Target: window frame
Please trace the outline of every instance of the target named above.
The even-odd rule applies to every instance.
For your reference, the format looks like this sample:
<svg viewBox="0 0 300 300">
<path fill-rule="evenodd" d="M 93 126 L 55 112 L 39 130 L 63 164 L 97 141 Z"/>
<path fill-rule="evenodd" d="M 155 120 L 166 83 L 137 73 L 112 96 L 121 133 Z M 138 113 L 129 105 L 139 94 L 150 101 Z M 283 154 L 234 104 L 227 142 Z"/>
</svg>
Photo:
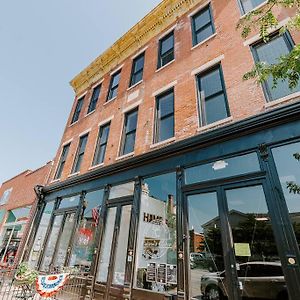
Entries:
<svg viewBox="0 0 300 300">
<path fill-rule="evenodd" d="M 79 119 L 82 109 L 84 100 L 86 95 L 82 95 L 84 96 L 78 97 L 78 99 L 76 103 L 75 110 L 74 110 L 70 125 L 71 125 L 77 122 Z"/>
<path fill-rule="evenodd" d="M 243 5 L 242 0 L 236 0 L 238 1 L 238 5 L 240 9 L 240 11 L 242 15 L 242 16 L 246 15 L 252 11 L 257 9 L 260 6 L 267 2 L 267 0 L 263 0 L 262 3 L 259 4 L 248 11 L 246 12 Z"/>
<path fill-rule="evenodd" d="M 54 180 L 60 179 L 65 165 L 65 163 L 67 159 L 70 148 L 71 142 L 67 143 L 68 144 L 63 145 L 62 151 L 60 157 L 59 163 L 58 163 L 54 178 Z M 67 152 L 64 152 L 65 151 Z"/>
<path fill-rule="evenodd" d="M 199 123 L 200 127 L 207 126 L 216 122 L 221 121 L 225 119 L 230 117 L 231 115 L 226 89 L 225 82 L 222 65 L 221 62 L 218 63 L 208 68 L 197 74 L 196 73 L 195 79 L 196 77 L 197 97 L 198 101 L 197 102 L 199 117 Z M 205 110 L 205 105 L 207 97 L 202 98 L 201 93 L 201 89 L 200 78 L 212 72 L 217 69 L 219 69 L 220 76 L 222 89 L 222 93 L 224 94 L 225 106 L 227 114 L 227 117 L 225 118 L 208 124 L 206 115 Z M 215 96 L 220 93 L 221 95 L 221 92 L 217 92 L 209 96 L 208 98 Z"/>
<path fill-rule="evenodd" d="M 159 124 L 160 124 L 162 120 L 169 118 L 171 116 L 173 116 L 174 125 L 173 130 L 173 136 L 169 138 L 171 138 L 175 137 L 175 92 L 174 87 L 171 87 L 171 88 L 163 92 L 155 97 L 155 114 L 154 119 L 155 117 L 154 124 L 154 129 L 153 142 L 154 144 L 162 142 L 168 140 L 168 139 L 161 140 L 159 136 L 159 128 L 160 128 Z M 168 114 L 162 118 L 159 117 L 159 105 L 160 99 L 171 93 L 173 94 L 173 112 Z"/>
<path fill-rule="evenodd" d="M 87 143 L 88 141 L 89 132 L 80 136 L 79 142 L 77 148 L 75 157 L 72 168 L 72 174 L 80 172 L 81 165 L 82 163 L 82 159 L 80 162 L 79 167 L 78 164 L 79 160 L 82 156 L 83 158 L 85 153 Z M 83 141 L 86 138 L 85 146 L 84 147 L 83 152 L 80 152 L 80 149 L 82 145 Z"/>
<path fill-rule="evenodd" d="M 96 146 L 93 159 L 92 166 L 96 166 L 102 164 L 104 161 L 107 147 L 110 131 L 110 127 L 111 123 L 110 121 L 104 124 L 99 127 L 98 135 L 97 139 Z M 103 145 L 105 147 L 104 151 L 103 160 L 100 162 L 96 161 L 96 159 L 98 156 L 100 152 L 100 150 Z M 104 141 L 106 142 L 101 143 L 101 137 L 105 128 L 107 128 L 108 126 L 108 130 L 107 139 Z"/>
<path fill-rule="evenodd" d="M 121 73 L 122 69 L 120 69 L 116 71 L 111 75 L 110 85 L 109 86 L 106 102 L 110 101 L 111 100 L 116 98 L 117 96 L 119 86 L 121 77 Z M 115 77 L 118 76 L 119 74 L 119 79 L 117 85 L 113 86 L 113 82 Z M 112 91 L 113 91 L 116 90 L 116 95 L 112 97 Z"/>
<path fill-rule="evenodd" d="M 268 44 L 268 42 L 276 38 L 282 37 L 284 40 L 290 52 L 293 48 L 294 48 L 295 44 L 288 30 L 282 34 L 279 34 L 279 31 L 276 31 L 269 35 L 269 41 L 265 44 L 262 39 L 260 39 L 254 43 L 250 45 L 250 49 L 255 63 L 261 62 L 260 61 L 257 52 L 256 47 L 260 46 L 261 45 Z M 270 94 L 270 89 L 268 86 L 267 82 L 262 82 L 261 84 L 266 101 L 267 102 L 269 103 L 273 101 L 279 100 L 281 98 L 276 99 L 272 99 L 271 92 Z"/>
<path fill-rule="evenodd" d="M 145 52 L 142 52 L 142 53 L 135 57 L 132 62 L 132 66 L 130 80 L 129 87 L 131 87 L 137 84 L 142 81 L 143 81 L 143 77 L 145 61 Z M 142 69 L 136 72 L 134 71 L 136 62 L 141 58 L 142 56 L 143 58 L 143 65 Z M 134 82 L 133 81 L 133 80 L 138 73 L 142 72 L 142 76 L 141 80 Z"/>
<path fill-rule="evenodd" d="M 213 15 L 212 10 L 211 3 L 208 3 L 207 5 L 199 10 L 194 14 L 191 17 L 192 35 L 192 43 L 193 47 L 199 44 L 205 40 L 207 39 L 205 39 L 203 40 L 198 42 L 197 39 L 197 33 L 201 31 L 205 28 L 211 25 L 213 33 L 208 38 L 217 32 L 215 28 Z M 205 11 L 206 10 L 208 10 L 210 17 L 210 22 L 201 27 L 198 31 L 196 31 L 195 20 L 196 17 Z"/>
<path fill-rule="evenodd" d="M 173 28 L 173 30 L 169 32 L 165 35 L 159 39 L 158 54 L 157 70 L 158 69 L 159 69 L 170 63 L 175 60 L 175 31 Z M 167 40 L 170 36 L 173 36 L 173 45 L 172 49 L 173 55 L 173 59 L 168 62 L 164 64 L 162 64 L 162 45 L 163 41 Z M 164 56 L 170 55 L 169 54 L 170 50 L 165 53 L 164 52 Z"/>
<path fill-rule="evenodd" d="M 93 90 L 90 100 L 87 112 L 87 114 L 89 114 L 94 111 L 95 111 L 98 101 L 100 97 L 100 96 L 102 85 L 100 82 L 99 84 L 93 87 Z M 98 97 L 95 99 L 94 97 L 96 89 L 99 89 Z"/>
</svg>

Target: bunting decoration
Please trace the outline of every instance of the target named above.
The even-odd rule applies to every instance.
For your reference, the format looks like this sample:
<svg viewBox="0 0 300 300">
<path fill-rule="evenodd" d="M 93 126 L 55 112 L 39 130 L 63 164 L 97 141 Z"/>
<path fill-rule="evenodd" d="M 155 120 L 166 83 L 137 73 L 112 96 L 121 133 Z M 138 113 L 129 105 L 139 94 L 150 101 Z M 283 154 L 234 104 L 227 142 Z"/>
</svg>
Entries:
<svg viewBox="0 0 300 300">
<path fill-rule="evenodd" d="M 38 276 L 37 280 L 36 281 L 36 289 L 39 294 L 43 297 L 46 298 L 54 296 L 57 293 L 61 290 L 67 281 L 68 279 L 69 274 L 67 273 L 64 273 L 60 274 L 55 274 Z"/>
</svg>

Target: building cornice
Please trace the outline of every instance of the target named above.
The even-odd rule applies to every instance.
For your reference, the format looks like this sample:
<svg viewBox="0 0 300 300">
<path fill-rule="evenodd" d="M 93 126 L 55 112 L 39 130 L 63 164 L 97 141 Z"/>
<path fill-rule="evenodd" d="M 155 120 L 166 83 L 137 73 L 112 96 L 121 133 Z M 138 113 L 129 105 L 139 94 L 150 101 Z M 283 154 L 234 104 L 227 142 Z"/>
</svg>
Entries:
<svg viewBox="0 0 300 300">
<path fill-rule="evenodd" d="M 114 44 L 98 57 L 87 67 L 74 78 L 70 83 L 76 94 L 82 93 L 85 90 L 91 85 L 95 83 L 108 73 L 128 57 L 132 55 L 158 34 L 164 30 L 192 8 L 205 0 L 164 0 L 148 14 L 119 39 Z"/>
</svg>

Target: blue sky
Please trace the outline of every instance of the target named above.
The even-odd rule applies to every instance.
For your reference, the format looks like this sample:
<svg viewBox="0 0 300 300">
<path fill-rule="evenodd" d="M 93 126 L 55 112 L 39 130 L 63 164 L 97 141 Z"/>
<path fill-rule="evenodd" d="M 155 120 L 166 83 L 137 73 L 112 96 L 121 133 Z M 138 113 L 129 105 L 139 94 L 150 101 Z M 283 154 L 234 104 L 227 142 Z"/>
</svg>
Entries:
<svg viewBox="0 0 300 300">
<path fill-rule="evenodd" d="M 57 150 L 74 97 L 73 91 L 69 84 L 70 80 L 146 14 L 160 2 L 160 0 L 129 0 L 125 1 L 115 0 L 106 1 L 94 0 L 59 0 L 43 1 L 39 0 L 11 1 L 0 0 L 0 148 L 0 183 L 16 175 L 26 169 L 33 169 L 37 168 L 53 158 Z"/>
</svg>

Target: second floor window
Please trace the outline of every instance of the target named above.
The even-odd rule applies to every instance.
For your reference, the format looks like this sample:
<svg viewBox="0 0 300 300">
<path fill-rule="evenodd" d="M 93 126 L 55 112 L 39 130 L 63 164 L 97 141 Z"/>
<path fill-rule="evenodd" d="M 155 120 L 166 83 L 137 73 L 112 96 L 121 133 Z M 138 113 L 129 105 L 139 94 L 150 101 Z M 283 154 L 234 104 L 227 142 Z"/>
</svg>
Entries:
<svg viewBox="0 0 300 300">
<path fill-rule="evenodd" d="M 243 14 L 245 14 L 254 9 L 259 5 L 266 1 L 267 0 L 239 0 L 242 13 Z"/>
<path fill-rule="evenodd" d="M 68 154 L 70 146 L 70 144 L 68 144 L 64 146 L 62 152 L 58 166 L 56 172 L 54 179 L 59 179 L 61 177 L 64 167 Z"/>
<path fill-rule="evenodd" d="M 202 73 L 197 76 L 198 85 L 199 99 L 200 120 L 201 126 L 210 124 L 221 120 L 226 118 L 230 116 L 226 93 L 225 86 L 222 73 L 221 65 L 218 65 Z"/>
<path fill-rule="evenodd" d="M 193 45 L 196 45 L 209 37 L 213 34 L 214 34 L 215 30 L 213 22 L 212 14 L 210 5 L 208 5 L 208 6 L 200 11 L 195 15 L 192 18 L 192 23 L 193 41 Z"/>
<path fill-rule="evenodd" d="M 173 137 L 174 135 L 174 93 L 173 89 L 163 94 L 158 96 L 156 100 L 156 113 L 155 130 L 154 141 L 155 143 L 163 141 Z"/>
<path fill-rule="evenodd" d="M 99 97 L 101 88 L 101 84 L 100 84 L 94 88 L 93 91 L 89 105 L 87 113 L 90 113 L 96 109 L 96 105 Z"/>
<path fill-rule="evenodd" d="M 158 68 L 159 68 L 174 60 L 175 56 L 174 55 L 174 33 L 173 31 L 167 35 L 160 40 L 159 43 L 159 51 L 158 64 Z"/>
<path fill-rule="evenodd" d="M 137 57 L 133 60 L 132 68 L 132 72 L 131 77 L 130 86 L 132 86 L 139 82 L 143 79 L 144 59 L 144 53 L 143 53 Z"/>
<path fill-rule="evenodd" d="M 75 173 L 80 171 L 81 164 L 83 159 L 86 146 L 88 138 L 88 134 L 85 135 L 80 137 L 80 139 L 73 166 L 72 171 L 72 173 Z"/>
<path fill-rule="evenodd" d="M 136 133 L 138 110 L 136 109 L 134 110 L 129 112 L 125 115 L 125 119 L 123 133 L 123 139 L 122 144 L 121 155 L 126 155 L 124 154 L 132 153 L 134 150 Z"/>
<path fill-rule="evenodd" d="M 107 100 L 108 101 L 116 97 L 117 95 L 118 88 L 120 79 L 121 70 L 118 71 L 112 75 L 109 90 Z"/>
<path fill-rule="evenodd" d="M 96 148 L 93 163 L 93 165 L 97 165 L 103 163 L 106 151 L 107 144 L 110 128 L 110 123 L 109 123 L 105 125 L 104 125 L 99 128 L 99 133 Z"/>
<path fill-rule="evenodd" d="M 80 114 L 83 104 L 84 96 L 82 97 L 79 99 L 78 99 L 75 109 L 72 119 L 71 124 L 76 123 L 74 122 L 78 121 Z"/>
<path fill-rule="evenodd" d="M 267 43 L 261 42 L 257 44 L 252 47 L 254 58 L 256 62 L 265 62 L 270 65 L 278 62 L 280 56 L 288 54 L 293 48 L 294 44 L 289 34 L 287 33 L 281 35 L 273 35 Z M 263 83 L 263 87 L 265 95 L 268 101 L 272 101 L 286 96 L 292 93 L 300 91 L 300 82 L 297 87 L 292 90 L 288 87 L 288 82 L 279 80 L 277 83 L 276 87 L 273 87 L 273 78 L 269 77 L 267 81 Z"/>
</svg>

